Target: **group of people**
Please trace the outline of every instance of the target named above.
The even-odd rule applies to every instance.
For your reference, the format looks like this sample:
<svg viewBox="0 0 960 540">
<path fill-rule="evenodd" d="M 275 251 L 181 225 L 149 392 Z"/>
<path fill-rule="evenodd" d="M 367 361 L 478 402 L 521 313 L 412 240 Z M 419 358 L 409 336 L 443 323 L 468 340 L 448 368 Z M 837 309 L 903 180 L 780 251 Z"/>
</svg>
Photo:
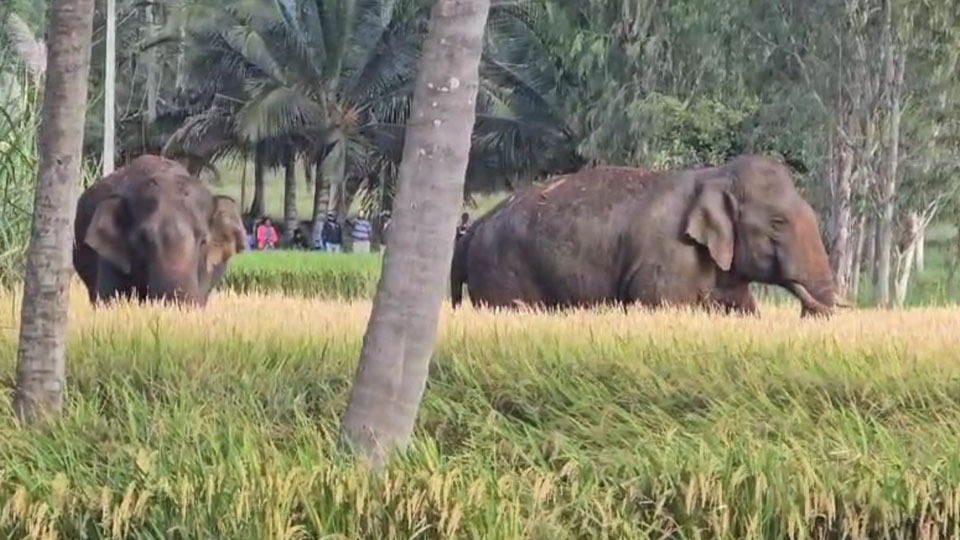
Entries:
<svg viewBox="0 0 960 540">
<path fill-rule="evenodd" d="M 329 212 L 321 227 L 314 229 L 312 242 L 308 242 L 300 228 L 295 229 L 292 236 L 292 242 L 295 247 L 330 252 L 341 252 L 343 243 L 343 226 L 338 219 L 335 212 Z M 279 242 L 279 235 L 276 228 L 269 217 L 264 217 L 254 225 L 254 231 L 248 235 L 248 249 L 268 250 L 277 249 Z M 352 251 L 359 253 L 369 253 L 373 229 L 371 222 L 362 215 L 356 219 L 348 221 L 351 231 Z M 390 212 L 384 212 L 383 235 L 384 238 L 390 222 Z"/>
<path fill-rule="evenodd" d="M 315 228 L 313 236 L 313 249 L 328 252 L 341 252 L 343 243 L 343 227 L 339 221 L 335 212 L 328 212 L 323 224 L 319 229 Z M 352 251 L 356 253 L 369 253 L 372 234 L 372 224 L 362 215 L 356 219 L 349 222 L 351 227 Z M 384 232 L 389 224 L 389 214 L 385 214 Z"/>
<path fill-rule="evenodd" d="M 327 252 L 341 252 L 343 243 L 343 226 L 337 218 L 336 213 L 331 211 L 327 215 L 321 227 L 314 229 L 312 245 L 312 249 Z M 279 239 L 276 227 L 272 223 L 269 217 L 264 217 L 255 225 L 253 233 L 248 235 L 248 249 L 267 250 L 276 249 Z M 356 220 L 348 220 L 351 226 L 352 251 L 356 253 L 369 253 L 373 228 L 371 222 L 361 215 Z M 298 227 L 292 237 L 293 245 L 302 249 L 310 249 L 311 245 Z M 456 239 L 460 238 L 468 229 L 469 214 L 464 211 L 456 230 Z M 390 212 L 384 212 L 381 236 L 381 244 L 386 245 L 387 232 L 390 222 Z"/>
</svg>

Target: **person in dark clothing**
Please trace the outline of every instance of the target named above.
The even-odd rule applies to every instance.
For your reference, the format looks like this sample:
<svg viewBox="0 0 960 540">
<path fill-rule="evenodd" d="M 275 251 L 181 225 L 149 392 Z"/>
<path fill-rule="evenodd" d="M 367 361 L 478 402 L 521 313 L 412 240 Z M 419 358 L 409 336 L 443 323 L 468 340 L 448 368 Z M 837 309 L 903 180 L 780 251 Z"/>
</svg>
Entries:
<svg viewBox="0 0 960 540">
<path fill-rule="evenodd" d="M 466 232 L 468 228 L 469 214 L 466 212 L 462 213 L 460 222 L 456 230 L 456 239 L 459 239 Z"/>
<path fill-rule="evenodd" d="M 292 240 L 292 244 L 295 249 L 308 249 L 309 247 L 307 240 L 301 229 L 298 228 L 294 230 L 294 232 Z"/>
<path fill-rule="evenodd" d="M 329 212 L 327 216 L 321 232 L 321 236 L 324 250 L 330 252 L 340 252 L 342 243 L 342 227 L 336 219 L 335 213 Z"/>
</svg>

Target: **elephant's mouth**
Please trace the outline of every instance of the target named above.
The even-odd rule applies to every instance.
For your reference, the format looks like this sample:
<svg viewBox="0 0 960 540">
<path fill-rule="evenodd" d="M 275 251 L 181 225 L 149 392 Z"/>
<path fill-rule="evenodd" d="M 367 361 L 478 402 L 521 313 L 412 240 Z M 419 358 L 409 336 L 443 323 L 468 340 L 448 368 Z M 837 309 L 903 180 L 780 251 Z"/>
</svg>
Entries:
<svg viewBox="0 0 960 540">
<path fill-rule="evenodd" d="M 819 315 L 823 316 L 831 314 L 833 301 L 831 299 L 831 305 L 827 305 L 816 298 L 810 292 L 805 285 L 796 281 L 787 281 L 784 286 L 799 299 L 803 307 L 801 314 L 804 316 L 815 316 Z"/>
</svg>

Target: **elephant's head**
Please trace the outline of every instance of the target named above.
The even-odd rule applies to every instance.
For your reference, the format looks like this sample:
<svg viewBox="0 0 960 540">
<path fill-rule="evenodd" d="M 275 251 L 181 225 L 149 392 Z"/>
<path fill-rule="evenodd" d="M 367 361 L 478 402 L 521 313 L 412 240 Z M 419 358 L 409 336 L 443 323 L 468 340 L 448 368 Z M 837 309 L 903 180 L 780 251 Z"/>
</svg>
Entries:
<svg viewBox="0 0 960 540">
<path fill-rule="evenodd" d="M 209 293 L 222 276 L 229 258 L 245 248 L 246 235 L 235 200 L 226 196 L 211 196 L 204 190 L 191 189 L 182 185 L 177 188 L 188 191 L 177 194 L 162 188 L 145 189 L 133 195 L 116 195 L 103 199 L 96 207 L 84 240 L 103 259 L 127 276 L 141 299 L 171 300 L 189 304 L 205 305 Z"/>
<path fill-rule="evenodd" d="M 796 189 L 789 173 L 783 165 L 763 157 L 745 156 L 707 174 L 698 184 L 685 226 L 687 235 L 705 248 L 720 269 L 741 279 L 782 286 L 794 294 L 803 304 L 802 315 L 829 314 L 836 303 L 836 286 L 814 211 Z"/>
</svg>

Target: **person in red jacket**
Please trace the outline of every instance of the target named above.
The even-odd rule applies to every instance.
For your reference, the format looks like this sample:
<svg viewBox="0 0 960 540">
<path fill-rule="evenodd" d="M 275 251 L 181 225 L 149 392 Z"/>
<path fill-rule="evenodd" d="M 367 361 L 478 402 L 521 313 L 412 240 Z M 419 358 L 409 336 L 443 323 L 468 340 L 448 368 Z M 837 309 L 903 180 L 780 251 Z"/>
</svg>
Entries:
<svg viewBox="0 0 960 540">
<path fill-rule="evenodd" d="M 270 249 L 274 249 L 276 246 L 278 234 L 269 217 L 265 217 L 261 223 L 257 228 L 256 234 L 257 248 L 261 250 Z"/>
</svg>

